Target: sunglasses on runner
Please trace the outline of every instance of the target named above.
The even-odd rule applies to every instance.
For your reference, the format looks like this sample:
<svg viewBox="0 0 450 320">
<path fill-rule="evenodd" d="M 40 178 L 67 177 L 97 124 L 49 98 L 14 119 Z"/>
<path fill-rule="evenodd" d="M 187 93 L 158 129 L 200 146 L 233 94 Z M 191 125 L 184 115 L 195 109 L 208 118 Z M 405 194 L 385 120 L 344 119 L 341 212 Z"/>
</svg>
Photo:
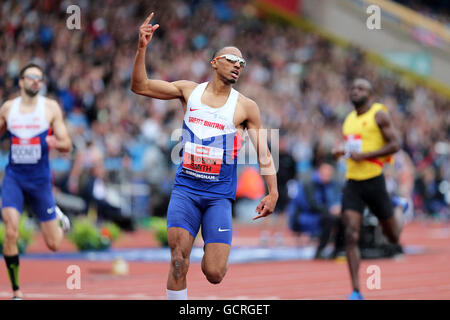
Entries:
<svg viewBox="0 0 450 320">
<path fill-rule="evenodd" d="M 224 58 L 228 61 L 232 63 L 234 63 L 239 62 L 239 63 L 241 67 L 245 67 L 246 66 L 246 62 L 244 59 L 237 56 L 233 54 L 225 54 L 220 56 L 219 56 L 214 59 L 217 59 Z"/>
<path fill-rule="evenodd" d="M 38 75 L 32 74 L 28 74 L 30 75 L 26 75 L 22 78 L 30 79 L 28 80 L 33 80 L 42 81 L 43 79 L 43 77 Z"/>
</svg>

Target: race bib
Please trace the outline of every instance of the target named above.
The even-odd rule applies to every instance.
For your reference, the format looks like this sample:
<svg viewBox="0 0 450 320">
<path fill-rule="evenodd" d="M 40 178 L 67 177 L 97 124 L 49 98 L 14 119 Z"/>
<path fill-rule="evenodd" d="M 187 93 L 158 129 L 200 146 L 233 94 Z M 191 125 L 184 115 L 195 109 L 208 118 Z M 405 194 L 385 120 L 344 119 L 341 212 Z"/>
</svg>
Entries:
<svg viewBox="0 0 450 320">
<path fill-rule="evenodd" d="M 16 137 L 12 137 L 11 152 L 11 159 L 13 163 L 20 164 L 36 164 L 41 158 L 41 146 L 40 137 L 36 137 L 28 139 L 21 139 Z"/>
<path fill-rule="evenodd" d="M 345 148 L 344 146 L 345 152 L 346 154 L 350 154 L 352 152 L 361 153 L 362 151 L 362 142 L 361 135 L 349 135 L 345 136 Z"/>
<path fill-rule="evenodd" d="M 223 156 L 224 150 L 219 148 L 206 146 L 188 142 L 184 145 L 183 166 L 183 172 L 197 178 L 211 180 L 218 180 L 223 160 Z"/>
</svg>

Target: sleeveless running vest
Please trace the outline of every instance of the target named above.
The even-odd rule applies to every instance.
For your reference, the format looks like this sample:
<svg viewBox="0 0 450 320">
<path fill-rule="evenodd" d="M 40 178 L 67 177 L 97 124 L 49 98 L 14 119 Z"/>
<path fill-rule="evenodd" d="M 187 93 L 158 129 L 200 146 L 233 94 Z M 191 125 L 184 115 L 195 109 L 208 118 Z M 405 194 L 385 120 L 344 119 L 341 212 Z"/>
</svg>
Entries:
<svg viewBox="0 0 450 320">
<path fill-rule="evenodd" d="M 30 180 L 42 178 L 51 179 L 48 151 L 48 146 L 45 138 L 50 133 L 49 124 L 46 118 L 45 101 L 45 97 L 39 96 L 37 102 L 35 109 L 32 113 L 20 113 L 20 109 L 21 97 L 16 98 L 13 102 L 7 121 L 7 131 L 10 138 L 10 149 L 9 162 L 6 168 L 6 173 L 24 180 Z"/>
<path fill-rule="evenodd" d="M 361 153 L 374 151 L 382 147 L 385 143 L 382 133 L 376 122 L 375 117 L 376 113 L 381 110 L 388 112 L 388 109 L 383 105 L 379 103 L 374 103 L 368 111 L 358 116 L 355 109 L 346 118 L 343 125 L 343 133 L 345 141 L 345 152 L 356 152 Z M 387 156 L 359 161 L 355 161 L 349 158 L 346 159 L 347 168 L 346 173 L 346 178 L 354 180 L 366 180 L 377 176 L 381 174 L 385 163 L 393 161 L 393 156 Z"/>
<path fill-rule="evenodd" d="M 182 161 L 178 167 L 174 183 L 174 188 L 183 189 L 189 192 L 210 197 L 235 199 L 237 180 L 237 154 L 242 144 L 242 139 L 233 123 L 233 118 L 237 103 L 239 92 L 232 88 L 225 104 L 219 108 L 214 108 L 202 103 L 201 98 L 208 84 L 206 81 L 195 88 L 188 99 L 186 112 L 184 117 L 181 141 L 182 148 L 181 152 Z"/>
</svg>

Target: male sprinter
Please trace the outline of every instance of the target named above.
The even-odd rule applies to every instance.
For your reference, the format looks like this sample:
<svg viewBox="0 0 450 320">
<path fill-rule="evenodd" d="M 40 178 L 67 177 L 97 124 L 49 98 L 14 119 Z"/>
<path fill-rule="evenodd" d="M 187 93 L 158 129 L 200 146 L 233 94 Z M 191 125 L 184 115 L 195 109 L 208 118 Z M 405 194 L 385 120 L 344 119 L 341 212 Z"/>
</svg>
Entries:
<svg viewBox="0 0 450 320">
<path fill-rule="evenodd" d="M 363 296 L 360 292 L 358 273 L 360 262 L 360 254 L 358 244 L 360 227 L 363 213 L 366 205 L 378 219 L 387 238 L 401 250 L 398 244 L 401 230 L 403 225 L 402 211 L 394 212 L 392 202 L 387 192 L 383 172 L 383 164 L 392 160 L 392 155 L 400 149 L 400 141 L 391 120 L 386 107 L 379 103 L 372 103 L 372 85 L 365 79 L 356 79 L 352 84 L 350 92 L 350 99 L 355 108 L 346 118 L 343 125 L 343 133 L 345 140 L 345 149 L 333 149 L 333 154 L 337 157 L 345 155 L 347 159 L 346 183 L 344 187 L 342 203 L 343 219 L 345 226 L 346 251 L 353 289 L 350 300 L 362 300 Z"/>
<path fill-rule="evenodd" d="M 6 230 L 3 252 L 13 291 L 13 299 L 21 299 L 23 295 L 19 288 L 19 257 L 17 244 L 19 219 L 25 200 L 29 203 L 39 221 L 45 241 L 49 249 L 53 251 L 57 250 L 63 238 L 63 230 L 66 231 L 70 226 L 69 219 L 56 207 L 52 192 L 51 176 L 49 164 L 49 148 L 55 148 L 61 152 L 70 152 L 72 145 L 65 126 L 61 109 L 56 101 L 38 95 L 43 83 L 43 71 L 39 65 L 30 63 L 21 70 L 19 82 L 20 96 L 12 100 L 6 101 L 0 109 L 0 135 L 7 130 L 10 140 L 10 151 L 9 162 L 6 168 L 2 188 L 2 217 Z M 58 224 L 61 220 L 62 228 Z M 54 135 L 50 135 L 53 130 Z"/>
<path fill-rule="evenodd" d="M 171 252 L 171 262 L 167 285 L 167 299 L 187 299 L 187 291 L 186 276 L 190 261 L 190 255 L 194 240 L 201 225 L 204 242 L 204 254 L 201 265 L 203 272 L 210 283 L 217 284 L 221 282 L 226 272 L 232 237 L 232 202 L 235 198 L 236 188 L 236 155 L 241 143 L 241 133 L 247 128 L 250 137 L 256 146 L 260 168 L 268 187 L 269 193 L 256 208 L 258 214 L 254 219 L 265 217 L 273 212 L 278 198 L 275 168 L 266 141 L 260 134 L 260 112 L 256 103 L 234 90 L 232 86 L 238 79 L 245 65 L 240 50 L 234 47 L 226 47 L 218 51 L 210 63 L 213 69 L 212 81 L 199 84 L 186 80 L 171 82 L 147 79 L 145 64 L 145 50 L 159 24 L 149 24 L 153 14 L 152 12 L 140 28 L 138 49 L 133 68 L 131 90 L 138 94 L 160 99 L 180 99 L 185 113 L 182 139 L 183 153 L 183 161 L 178 168 L 167 214 L 168 239 Z"/>
</svg>

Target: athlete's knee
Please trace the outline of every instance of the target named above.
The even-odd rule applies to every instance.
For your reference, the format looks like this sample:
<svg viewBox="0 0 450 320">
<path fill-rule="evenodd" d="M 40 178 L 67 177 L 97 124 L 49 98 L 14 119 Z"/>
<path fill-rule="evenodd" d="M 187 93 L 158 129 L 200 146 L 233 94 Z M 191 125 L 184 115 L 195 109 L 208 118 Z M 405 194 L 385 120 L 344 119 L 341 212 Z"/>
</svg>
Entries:
<svg viewBox="0 0 450 320">
<path fill-rule="evenodd" d="M 213 284 L 220 284 L 223 279 L 226 273 L 226 266 L 225 268 L 217 267 L 203 267 L 202 270 L 206 277 L 209 282 Z"/>
<path fill-rule="evenodd" d="M 61 241 L 57 241 L 56 239 L 45 239 L 46 244 L 48 248 L 52 251 L 58 251 L 60 247 Z"/>
<path fill-rule="evenodd" d="M 18 227 L 16 226 L 7 225 L 5 228 L 5 239 L 6 241 L 16 243 L 18 239 L 19 236 Z"/>
<path fill-rule="evenodd" d="M 19 218 L 18 214 L 17 217 L 14 213 L 7 209 L 3 209 L 5 210 L 2 210 L 2 217 L 5 227 L 5 237 L 7 241 L 17 241 L 19 234 L 18 229 L 19 231 Z"/>
<path fill-rule="evenodd" d="M 174 254 L 173 254 L 171 259 L 172 273 L 175 279 L 179 279 L 185 277 L 187 273 L 189 266 L 189 258 L 180 253 L 176 253 Z"/>
<path fill-rule="evenodd" d="M 358 229 L 351 226 L 347 226 L 345 229 L 345 233 L 346 245 L 349 246 L 354 246 L 358 244 L 359 238 L 359 231 Z"/>
</svg>

